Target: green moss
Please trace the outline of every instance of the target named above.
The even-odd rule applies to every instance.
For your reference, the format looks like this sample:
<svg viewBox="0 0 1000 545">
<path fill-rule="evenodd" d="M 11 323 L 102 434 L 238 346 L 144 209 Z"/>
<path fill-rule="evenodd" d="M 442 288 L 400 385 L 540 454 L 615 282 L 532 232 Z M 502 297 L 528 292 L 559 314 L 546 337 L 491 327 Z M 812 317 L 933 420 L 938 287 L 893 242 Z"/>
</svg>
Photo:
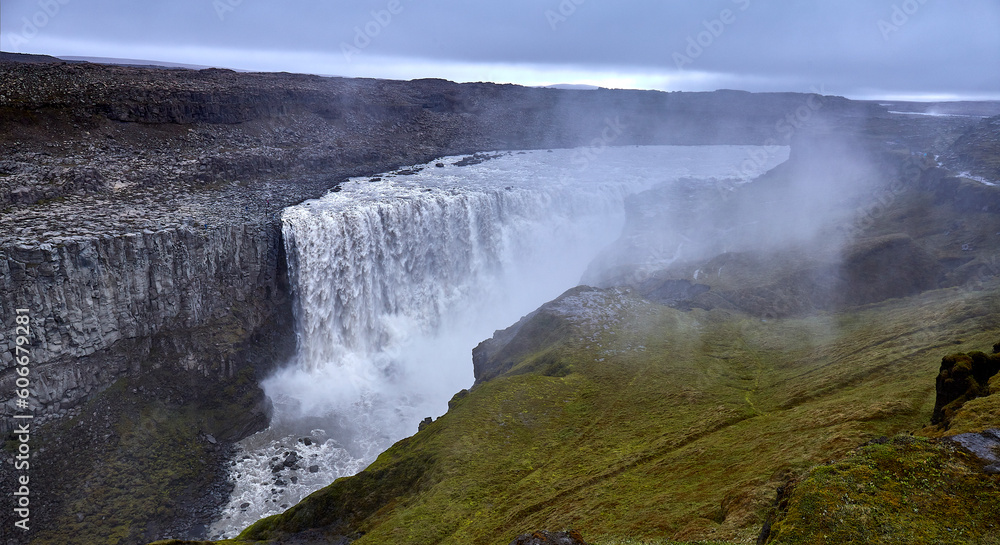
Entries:
<svg viewBox="0 0 1000 545">
<path fill-rule="evenodd" d="M 1000 428 L 1000 395 L 993 395 L 975 399 L 964 404 L 954 415 L 947 431 L 948 435 L 983 431 L 992 428 Z"/>
<path fill-rule="evenodd" d="M 783 545 L 933 543 L 939 544 L 1000 543 L 1000 477 L 984 475 L 976 459 L 953 447 L 902 435 L 889 442 L 862 447 L 843 461 L 814 469 L 796 487 L 791 496 L 787 512 L 773 525 L 770 543 Z"/>
<path fill-rule="evenodd" d="M 545 337 L 543 350 L 518 347 L 524 357 L 503 374 L 454 399 L 449 412 L 418 434 L 391 447 L 366 471 L 319 491 L 285 513 L 257 523 L 242 534 L 241 539 L 279 539 L 307 529 L 328 537 L 362 531 L 357 543 L 508 543 L 518 534 L 542 528 L 576 528 L 593 543 L 700 541 L 752 542 L 771 507 L 775 489 L 790 477 L 828 460 L 838 458 L 871 438 L 924 427 L 933 407 L 936 363 L 955 337 L 977 346 L 994 341 L 1000 329 L 995 310 L 1000 304 L 998 295 L 945 290 L 829 316 L 764 321 L 725 311 L 683 311 L 638 303 L 631 314 L 590 336 L 568 327 L 559 338 Z"/>
</svg>

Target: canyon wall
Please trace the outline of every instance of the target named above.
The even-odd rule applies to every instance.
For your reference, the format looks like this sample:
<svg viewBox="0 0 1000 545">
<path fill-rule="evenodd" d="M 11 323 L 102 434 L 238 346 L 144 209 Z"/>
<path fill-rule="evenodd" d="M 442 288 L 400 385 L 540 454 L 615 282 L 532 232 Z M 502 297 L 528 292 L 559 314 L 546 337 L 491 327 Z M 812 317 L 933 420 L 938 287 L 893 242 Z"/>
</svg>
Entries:
<svg viewBox="0 0 1000 545">
<path fill-rule="evenodd" d="M 142 359 L 149 356 L 153 337 L 174 335 L 190 344 L 187 355 L 173 364 L 179 369 L 223 377 L 234 375 L 235 362 L 205 359 L 205 348 L 193 342 L 191 332 L 204 325 L 238 319 L 240 327 L 218 333 L 222 337 L 252 333 L 266 322 L 277 309 L 270 308 L 286 289 L 279 281 L 279 263 L 283 258 L 280 234 L 271 224 L 233 224 L 219 226 L 139 232 L 30 247 L 15 245 L 0 249 L 0 315 L 13 317 L 16 309 L 28 309 L 31 320 L 31 385 L 40 414 L 57 414 L 128 373 L 140 372 Z M 0 391 L 14 391 L 14 350 L 0 351 L 3 372 L 0 376 Z M 0 345 L 13 346 L 13 329 L 0 331 Z M 213 343 L 236 343 L 238 338 L 212 338 Z M 9 416 L 13 398 L 4 410 Z"/>
</svg>

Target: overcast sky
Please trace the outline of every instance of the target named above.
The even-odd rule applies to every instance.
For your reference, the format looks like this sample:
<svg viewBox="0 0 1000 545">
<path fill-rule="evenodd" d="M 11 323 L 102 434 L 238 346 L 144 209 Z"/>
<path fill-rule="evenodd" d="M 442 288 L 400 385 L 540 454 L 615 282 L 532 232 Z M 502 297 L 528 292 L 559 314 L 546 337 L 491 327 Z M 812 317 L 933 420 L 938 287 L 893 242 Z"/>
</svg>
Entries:
<svg viewBox="0 0 1000 545">
<path fill-rule="evenodd" d="M 346 1 L 288 0 L 1 0 L 0 5 L 0 50 L 54 55 L 142 59 L 243 69 L 405 79 L 439 77 L 460 81 L 490 81 L 540 85 L 567 83 L 647 89 L 696 91 L 729 88 L 757 91 L 819 91 L 856 98 L 1000 98 L 1000 0 L 658 0 L 370 0 Z"/>
</svg>

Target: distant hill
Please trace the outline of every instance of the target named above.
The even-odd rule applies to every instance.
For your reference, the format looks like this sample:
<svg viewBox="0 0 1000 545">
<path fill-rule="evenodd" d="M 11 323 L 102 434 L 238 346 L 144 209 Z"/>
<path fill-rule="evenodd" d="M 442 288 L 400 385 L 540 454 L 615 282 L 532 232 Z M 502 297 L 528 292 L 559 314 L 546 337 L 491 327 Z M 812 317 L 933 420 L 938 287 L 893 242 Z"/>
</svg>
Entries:
<svg viewBox="0 0 1000 545">
<path fill-rule="evenodd" d="M 47 55 L 27 54 L 0 51 L 0 62 L 12 62 L 35 63 L 48 63 L 71 62 L 80 62 L 78 61 L 70 61 Z"/>
<path fill-rule="evenodd" d="M 74 56 L 65 56 L 57 57 L 48 55 L 15 53 L 0 51 L 0 62 L 45 63 L 88 63 L 145 68 L 175 68 L 197 70 L 212 68 L 224 68 L 209 66 L 151 60 L 117 58 Z"/>
<path fill-rule="evenodd" d="M 868 101 L 876 103 L 888 109 L 891 114 L 903 114 L 937 116 L 956 116 L 989 117 L 1000 115 L 1000 101 L 962 101 L 940 102 L 884 101 Z"/>
<path fill-rule="evenodd" d="M 582 84 L 573 84 L 563 83 L 561 84 L 556 84 L 545 86 L 543 87 L 553 89 L 576 90 L 596 90 L 601 88 L 598 86 Z"/>
<path fill-rule="evenodd" d="M 68 62 L 87 62 L 99 64 L 108 64 L 134 67 L 175 68 L 198 70 L 209 68 L 214 68 L 210 66 L 189 64 L 150 60 L 115 58 L 70 56 L 60 57 L 59 58 Z"/>
</svg>

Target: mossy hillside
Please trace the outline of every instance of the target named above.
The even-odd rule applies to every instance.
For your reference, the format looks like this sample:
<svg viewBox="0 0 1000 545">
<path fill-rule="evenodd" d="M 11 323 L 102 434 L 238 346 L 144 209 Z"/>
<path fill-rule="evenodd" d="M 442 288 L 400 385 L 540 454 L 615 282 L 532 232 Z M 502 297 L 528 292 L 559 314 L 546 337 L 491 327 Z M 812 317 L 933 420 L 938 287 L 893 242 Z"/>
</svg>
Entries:
<svg viewBox="0 0 1000 545">
<path fill-rule="evenodd" d="M 754 540 L 773 501 L 775 488 L 814 465 L 838 458 L 866 440 L 926 426 L 934 401 L 934 380 L 941 351 L 989 344 L 1000 331 L 997 293 L 949 289 L 839 313 L 803 318 L 765 321 L 722 310 L 683 312 L 653 304 L 635 304 L 628 315 L 589 331 L 579 331 L 529 357 L 501 377 L 482 384 L 454 403 L 450 412 L 413 437 L 394 445 L 360 476 L 339 480 L 286 512 L 253 525 L 240 538 L 267 542 L 295 535 L 334 536 L 364 533 L 357 543 L 509 543 L 515 535 L 538 528 L 576 528 L 594 543 L 618 543 L 629 540 Z M 560 377 L 520 371 L 544 358 L 558 358 L 570 372 Z"/>
<path fill-rule="evenodd" d="M 965 433 L 980 432 L 992 428 L 1000 427 L 1000 395 L 992 395 L 975 399 L 964 404 L 955 414 L 952 418 L 950 426 L 943 434 L 954 435 Z M 926 435 L 934 435 L 932 432 Z"/>
<path fill-rule="evenodd" d="M 843 461 L 814 468 L 792 492 L 788 510 L 773 526 L 769 544 L 792 545 L 906 544 L 917 543 L 954 544 L 1000 544 L 1000 476 L 984 474 L 979 460 L 952 445 L 902 435 L 889 442 L 864 446 Z"/>
</svg>

